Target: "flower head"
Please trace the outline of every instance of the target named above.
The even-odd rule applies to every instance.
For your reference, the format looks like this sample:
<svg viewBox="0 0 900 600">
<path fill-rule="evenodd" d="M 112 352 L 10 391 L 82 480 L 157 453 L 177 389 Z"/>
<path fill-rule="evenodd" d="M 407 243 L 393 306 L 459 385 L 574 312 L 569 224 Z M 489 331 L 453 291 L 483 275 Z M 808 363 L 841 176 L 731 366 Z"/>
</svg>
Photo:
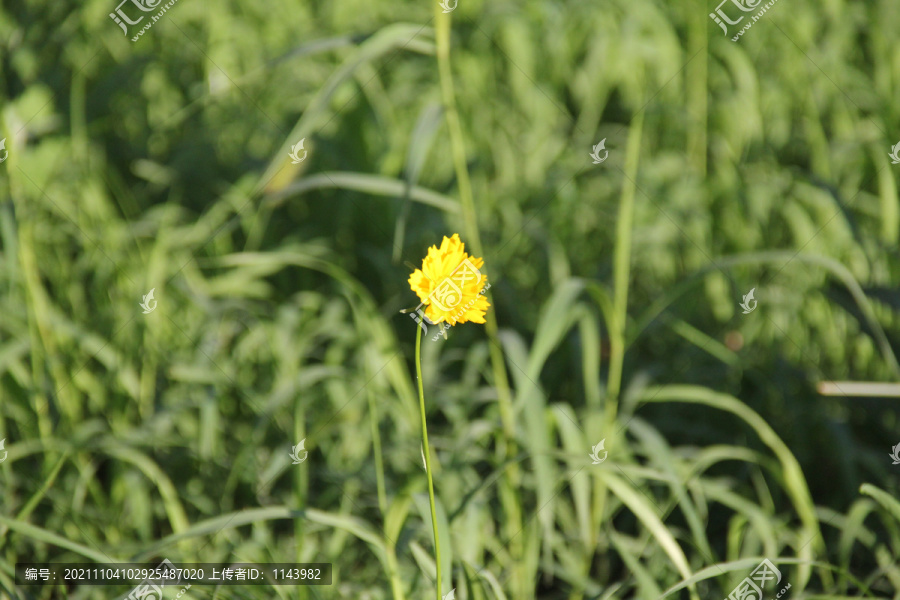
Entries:
<svg viewBox="0 0 900 600">
<path fill-rule="evenodd" d="M 430 246 L 421 268 L 414 271 L 408 280 L 411 288 L 426 306 L 425 315 L 433 324 L 445 321 L 451 325 L 469 321 L 485 324 L 484 315 L 490 305 L 484 295 L 488 278 L 479 270 L 483 264 L 483 259 L 469 256 L 464 250 L 464 245 L 456 233 L 450 238 L 444 237 L 440 247 Z"/>
</svg>

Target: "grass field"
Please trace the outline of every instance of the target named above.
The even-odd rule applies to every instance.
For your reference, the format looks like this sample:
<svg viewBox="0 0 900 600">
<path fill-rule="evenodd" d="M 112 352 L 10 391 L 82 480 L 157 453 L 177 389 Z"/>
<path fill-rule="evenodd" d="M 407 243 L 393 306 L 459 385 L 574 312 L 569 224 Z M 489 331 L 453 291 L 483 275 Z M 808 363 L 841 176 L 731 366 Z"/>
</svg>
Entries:
<svg viewBox="0 0 900 600">
<path fill-rule="evenodd" d="M 740 592 L 764 558 L 780 575 L 762 585 L 764 599 L 900 598 L 900 465 L 889 456 L 900 442 L 900 392 L 866 394 L 846 382 L 900 384 L 900 167 L 889 155 L 900 140 L 900 4 L 886 0 L 779 0 L 754 22 L 765 3 L 633 0 L 423 1 L 246 2 L 85 0 L 82 4 L 11 0 L 0 11 L 0 194 L 0 599 L 125 598 L 135 587 L 16 583 L 15 563 L 332 563 L 332 585 L 166 587 L 166 599 L 451 599 L 466 600 L 724 598 L 758 600 Z M 433 246 L 457 233 L 490 282 L 486 322 L 456 325 L 436 341 L 410 318 L 420 301 L 407 280 Z M 429 469 L 424 468 L 422 416 L 427 423 Z"/>
</svg>

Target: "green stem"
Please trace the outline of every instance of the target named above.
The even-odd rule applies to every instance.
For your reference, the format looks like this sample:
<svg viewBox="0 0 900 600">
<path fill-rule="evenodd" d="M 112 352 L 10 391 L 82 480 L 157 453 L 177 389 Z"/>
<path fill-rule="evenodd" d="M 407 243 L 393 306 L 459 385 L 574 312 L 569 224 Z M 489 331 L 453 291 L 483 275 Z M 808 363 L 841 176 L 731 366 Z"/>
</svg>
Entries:
<svg viewBox="0 0 900 600">
<path fill-rule="evenodd" d="M 525 563 L 521 560 L 524 553 L 523 536 L 516 535 L 522 530 L 522 515 L 516 491 L 520 489 L 520 476 L 517 461 L 511 460 L 518 452 L 515 437 L 515 425 L 512 395 L 499 337 L 496 309 L 487 311 L 485 318 L 485 327 L 489 340 L 488 344 L 494 385 L 497 391 L 499 413 L 503 430 L 502 438 L 499 434 L 497 446 L 500 462 L 506 461 L 508 465 L 501 488 L 501 499 L 507 518 L 506 524 L 507 534 L 512 540 L 510 550 L 517 574 L 513 579 L 513 586 L 517 590 L 516 597 L 524 597 L 525 577 L 520 570 Z M 473 193 L 467 169 L 464 139 L 455 100 L 455 92 L 450 61 L 450 35 L 451 13 L 444 13 L 435 1 L 435 41 L 441 91 L 450 139 L 450 148 L 457 180 L 465 238 L 472 254 L 486 258 L 481 244 Z M 486 298 L 495 306 L 489 291 Z"/>
<path fill-rule="evenodd" d="M 384 517 L 387 512 L 387 504 L 384 477 L 384 471 L 380 435 L 378 427 L 378 416 L 376 404 L 375 405 L 373 394 L 367 393 L 370 415 L 370 421 L 373 440 L 377 490 L 379 509 Z"/>
<path fill-rule="evenodd" d="M 698 175 L 705 178 L 707 169 L 708 133 L 708 42 L 706 10 L 706 3 L 701 0 L 694 0 L 694 7 L 688 28 L 688 52 L 693 58 L 686 67 L 686 89 L 688 105 L 691 109 L 692 116 L 689 127 L 687 143 L 688 155 Z"/>
<path fill-rule="evenodd" d="M 450 14 L 442 12 L 439 4 L 435 2 L 435 37 L 440 83 L 450 138 L 450 146 L 458 187 L 465 236 L 472 253 L 477 256 L 484 256 L 480 238 L 472 189 L 467 169 L 462 129 L 455 101 L 455 92 L 450 63 Z M 508 377 L 498 337 L 498 329 L 495 311 L 488 311 L 486 315 L 486 329 L 491 341 L 489 349 L 497 391 L 501 419 L 510 449 L 509 456 L 515 455 L 515 432 L 511 394 Z"/>
<path fill-rule="evenodd" d="M 307 506 L 309 478 L 307 468 L 298 468 L 294 470 L 295 487 L 294 492 L 294 504 L 298 510 L 302 510 Z M 306 439 L 305 414 L 299 398 L 295 400 L 294 411 L 294 440 Z M 305 537 L 306 523 L 304 519 L 294 519 L 296 547 L 296 562 L 303 562 L 302 550 L 305 545 Z M 304 600 L 309 597 L 308 589 L 298 590 L 298 600 Z"/>
<path fill-rule="evenodd" d="M 640 113 L 633 121 L 626 150 L 624 178 L 618 218 L 614 254 L 614 287 L 612 329 L 610 333 L 610 360 L 606 404 L 606 428 L 611 428 L 615 422 L 621 385 L 625 348 L 625 332 L 630 274 L 632 230 L 637 171 L 640 149 L 643 117 Z"/>
<path fill-rule="evenodd" d="M 628 289 L 630 278 L 632 227 L 633 223 L 634 202 L 643 120 L 641 112 L 633 120 L 629 134 L 626 152 L 622 194 L 621 194 L 614 253 L 614 292 L 610 322 L 610 362 L 605 403 L 603 432 L 611 450 L 618 447 L 618 437 L 614 429 L 617 417 L 617 411 L 620 393 L 625 350 L 625 332 L 627 316 Z M 606 483 L 601 477 L 594 480 L 594 521 L 601 524 L 604 520 L 607 495 Z"/>
<path fill-rule="evenodd" d="M 466 164 L 465 151 L 461 126 L 455 100 L 455 93 L 450 62 L 450 15 L 442 12 L 439 4 L 435 2 L 435 37 L 439 76 L 446 118 L 451 141 L 451 153 L 457 178 L 464 228 L 468 242 L 476 255 L 481 255 L 482 251 L 474 204 L 474 200 Z"/>
<path fill-rule="evenodd" d="M 424 395 L 423 388 L 421 365 L 421 339 L 422 327 L 417 327 L 415 358 L 418 389 L 420 404 L 420 411 L 422 424 L 423 446 L 428 484 L 430 506 L 433 529 L 436 567 L 436 600 L 442 600 L 440 548 L 433 481 L 428 438 Z"/>
<path fill-rule="evenodd" d="M 388 509 L 387 502 L 382 451 L 378 422 L 379 418 L 373 393 L 367 393 L 369 408 L 376 469 L 376 479 L 379 509 L 382 515 L 382 519 L 386 519 Z M 394 600 L 405 600 L 399 575 L 399 571 L 393 539 L 388 538 L 386 529 L 387 525 L 385 520 L 384 528 L 388 571 Z"/>
</svg>

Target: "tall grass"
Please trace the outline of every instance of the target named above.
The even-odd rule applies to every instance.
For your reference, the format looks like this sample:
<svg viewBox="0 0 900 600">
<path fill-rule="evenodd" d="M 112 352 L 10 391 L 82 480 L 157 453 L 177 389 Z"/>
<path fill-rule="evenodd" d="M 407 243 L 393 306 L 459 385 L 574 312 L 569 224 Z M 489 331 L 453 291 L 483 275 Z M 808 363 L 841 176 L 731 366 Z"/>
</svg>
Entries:
<svg viewBox="0 0 900 600">
<path fill-rule="evenodd" d="M 407 599 L 435 594 L 432 512 L 439 536 L 443 588 L 462 599 L 725 597 L 765 557 L 778 566 L 796 598 L 894 597 L 900 589 L 900 509 L 890 452 L 899 422 L 891 399 L 820 398 L 814 388 L 821 379 L 898 381 L 898 207 L 895 172 L 885 154 L 895 142 L 898 65 L 888 40 L 900 21 L 900 9 L 887 2 L 780 3 L 734 45 L 706 16 L 710 6 L 651 2 L 493 4 L 463 1 L 448 15 L 433 4 L 339 1 L 322 6 L 284 0 L 264 5 L 180 3 L 134 45 L 105 16 L 113 8 L 97 0 L 78 7 L 44 3 L 0 7 L 3 45 L 0 127 L 10 153 L 0 172 L 0 428 L 9 456 L 0 466 L 0 596 L 14 598 L 110 598 L 128 588 L 24 587 L 13 583 L 14 564 L 23 561 L 333 562 L 333 587 L 191 587 L 192 597 Z M 454 328 L 448 341 L 420 343 L 435 497 L 433 512 L 421 463 L 421 414 L 414 382 L 414 323 L 399 312 L 415 302 L 405 280 L 428 246 L 455 231 L 484 262 L 492 287 L 486 328 Z M 610 160 L 593 166 L 587 152 L 605 137 Z M 745 316 L 736 303 L 753 286 L 760 306 Z M 305 138 L 308 160 L 292 165 L 286 151 Z M 288 451 L 304 438 L 309 459 L 293 466 Z M 144 315 L 137 302 L 154 287 L 158 308 Z M 610 453 L 600 465 L 587 456 L 601 439 Z"/>
</svg>

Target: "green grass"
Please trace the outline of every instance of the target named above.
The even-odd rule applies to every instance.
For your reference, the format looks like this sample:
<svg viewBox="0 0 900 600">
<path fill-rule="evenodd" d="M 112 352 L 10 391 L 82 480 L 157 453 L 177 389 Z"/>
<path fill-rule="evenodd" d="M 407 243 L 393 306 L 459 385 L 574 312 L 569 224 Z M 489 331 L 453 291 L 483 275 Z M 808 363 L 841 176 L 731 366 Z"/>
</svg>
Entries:
<svg viewBox="0 0 900 600">
<path fill-rule="evenodd" d="M 120 598 L 129 588 L 15 586 L 13 565 L 23 561 L 332 562 L 332 587 L 191 587 L 188 598 L 434 598 L 436 567 L 414 361 L 416 327 L 404 310 L 418 303 L 406 280 L 431 245 L 457 231 L 491 279 L 489 323 L 452 328 L 448 341 L 422 341 L 422 372 L 444 590 L 468 599 L 724 597 L 766 557 L 780 568 L 791 598 L 900 597 L 900 472 L 887 456 L 900 431 L 896 399 L 824 398 L 814 391 L 819 380 L 900 381 L 900 203 L 889 148 L 899 140 L 900 63 L 893 45 L 900 9 L 888 2 L 781 0 L 735 44 L 708 17 L 714 5 L 644 1 L 491 3 L 462 0 L 450 15 L 430 2 L 178 3 L 135 44 L 107 16 L 116 3 L 92 0 L 78 7 L 42 1 L 0 7 L 0 131 L 10 155 L 0 166 L 0 432 L 9 456 L 0 466 L 0 599 Z M 303 137 L 309 158 L 293 166 L 286 153 Z M 589 149 L 605 137 L 609 160 L 593 166 Z M 745 316 L 737 303 L 754 286 L 759 308 Z M 293 466 L 288 451 L 305 437 L 308 460 Z M 594 466 L 587 454 L 603 438 L 609 459 Z M 159 306 L 145 316 L 137 304 L 152 287 Z"/>
</svg>

